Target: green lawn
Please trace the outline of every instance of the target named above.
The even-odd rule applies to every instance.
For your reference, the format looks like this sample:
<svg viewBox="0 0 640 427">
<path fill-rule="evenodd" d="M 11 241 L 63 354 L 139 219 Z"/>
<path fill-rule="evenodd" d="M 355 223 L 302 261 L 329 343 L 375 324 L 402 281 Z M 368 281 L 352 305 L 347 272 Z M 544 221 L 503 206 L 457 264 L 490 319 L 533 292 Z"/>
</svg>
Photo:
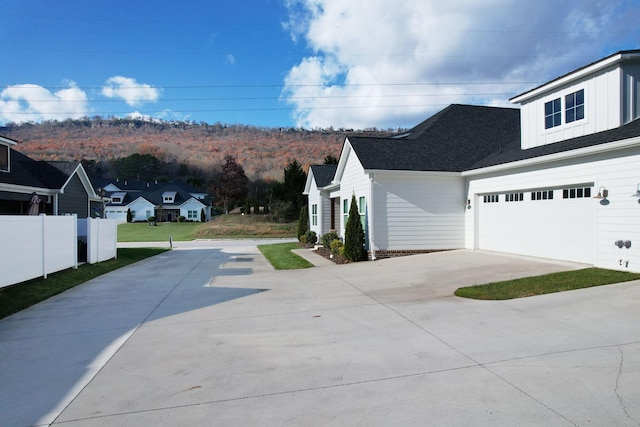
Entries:
<svg viewBox="0 0 640 427">
<path fill-rule="evenodd" d="M 563 272 L 493 283 L 461 288 L 455 291 L 455 295 L 467 298 L 485 300 L 502 300 L 527 297 L 544 294 L 578 289 L 617 283 L 640 279 L 640 274 L 595 268 L 589 268 L 580 270 Z"/>
<path fill-rule="evenodd" d="M 293 253 L 291 249 L 297 249 L 300 247 L 296 241 L 291 243 L 286 243 L 266 245 L 258 245 L 258 248 L 269 261 L 275 269 L 279 270 L 300 269 L 312 267 L 314 266 L 303 258 Z"/>
<path fill-rule="evenodd" d="M 155 226 L 150 226 L 146 223 L 123 223 L 118 226 L 118 242 L 141 242 L 168 241 L 170 236 L 173 241 L 187 241 L 197 239 L 251 238 L 295 238 L 297 231 L 297 222 L 284 223 L 270 222 L 267 215 L 220 215 L 205 223 L 193 222 L 178 223 L 174 222 L 160 222 Z"/>
<path fill-rule="evenodd" d="M 0 288 L 0 319 L 10 315 L 96 277 L 149 257 L 165 252 L 168 249 L 148 248 L 118 248 L 117 259 L 110 260 L 95 264 L 84 264 L 75 269 L 68 269 L 48 275 L 48 279 L 40 278 L 34 279 L 7 287 Z"/>
<path fill-rule="evenodd" d="M 118 225 L 118 242 L 145 242 L 168 241 L 170 237 L 175 241 L 187 241 L 195 239 L 194 232 L 202 223 L 190 222 L 179 223 L 177 222 L 158 222 L 156 226 L 150 226 L 146 223 L 139 222 L 135 223 L 124 223 Z"/>
</svg>

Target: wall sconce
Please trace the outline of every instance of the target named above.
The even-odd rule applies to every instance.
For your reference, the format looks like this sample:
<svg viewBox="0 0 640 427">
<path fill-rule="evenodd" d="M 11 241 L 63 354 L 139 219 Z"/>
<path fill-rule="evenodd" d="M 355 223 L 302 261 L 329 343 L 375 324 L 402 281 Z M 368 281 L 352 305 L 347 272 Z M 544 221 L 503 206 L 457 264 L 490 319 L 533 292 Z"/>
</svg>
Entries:
<svg viewBox="0 0 640 427">
<path fill-rule="evenodd" d="M 471 209 L 471 203 L 470 199 L 467 199 L 464 205 L 466 209 Z M 640 204 L 640 201 L 639 202 Z"/>
<path fill-rule="evenodd" d="M 600 199 L 599 203 L 604 206 L 608 205 L 610 203 L 608 199 L 607 200 L 608 194 L 608 190 L 603 186 L 601 186 L 598 191 L 597 195 L 593 197 L 596 199 Z"/>
<path fill-rule="evenodd" d="M 635 193 L 631 195 L 633 196 L 631 197 L 639 197 L 638 202 L 640 205 L 640 182 L 637 186 L 637 189 Z"/>
<path fill-rule="evenodd" d="M 597 195 L 593 197 L 596 199 L 601 199 L 606 200 L 608 196 L 608 190 L 603 186 L 601 186 L 598 191 Z"/>
</svg>

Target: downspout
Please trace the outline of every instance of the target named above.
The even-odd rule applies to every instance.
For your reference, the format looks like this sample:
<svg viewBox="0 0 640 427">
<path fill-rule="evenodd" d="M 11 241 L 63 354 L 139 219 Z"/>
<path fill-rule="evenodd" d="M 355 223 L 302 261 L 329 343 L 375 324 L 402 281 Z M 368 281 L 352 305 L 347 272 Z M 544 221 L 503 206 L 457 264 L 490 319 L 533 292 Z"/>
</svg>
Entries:
<svg viewBox="0 0 640 427">
<path fill-rule="evenodd" d="M 371 260 L 376 260 L 374 239 L 373 214 L 374 209 L 373 197 L 374 189 L 373 191 L 374 179 L 374 173 L 369 175 L 370 180 L 369 193 L 369 200 L 367 208 L 368 216 L 367 220 L 368 224 L 369 237 L 369 241 L 371 256 Z"/>
</svg>

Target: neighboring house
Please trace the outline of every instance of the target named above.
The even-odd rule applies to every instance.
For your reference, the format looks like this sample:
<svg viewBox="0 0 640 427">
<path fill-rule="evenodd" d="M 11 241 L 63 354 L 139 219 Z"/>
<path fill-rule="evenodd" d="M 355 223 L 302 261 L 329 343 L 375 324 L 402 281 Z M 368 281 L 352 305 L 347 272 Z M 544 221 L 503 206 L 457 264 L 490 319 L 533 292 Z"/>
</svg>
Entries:
<svg viewBox="0 0 640 427">
<path fill-rule="evenodd" d="M 336 219 L 333 227 L 319 222 L 319 235 L 333 228 L 344 236 L 344 221 L 337 217 L 347 215 L 351 196 L 355 195 L 358 200 L 372 257 L 381 252 L 392 251 L 464 248 L 489 250 L 579 262 L 603 267 L 640 271 L 640 258 L 635 245 L 640 245 L 640 119 L 640 50 L 619 52 L 515 97 L 510 101 L 521 106 L 520 110 L 452 105 L 404 134 L 391 138 L 347 138 L 332 183 L 314 189 L 314 175 L 307 180 L 310 204 L 324 197 L 332 198 Z"/>
<path fill-rule="evenodd" d="M 319 237 L 330 230 L 337 229 L 336 222 L 336 216 L 333 211 L 335 208 L 328 193 L 319 190 L 330 185 L 338 165 L 312 165 L 309 170 L 305 187 L 304 194 L 308 196 L 310 221 L 309 219 L 310 230 L 315 232 Z"/>
<path fill-rule="evenodd" d="M 37 161 L 13 149 L 18 142 L 7 138 L 0 137 L 0 214 L 11 215 L 24 215 L 28 213 L 30 201 L 33 193 L 37 194 L 41 202 L 39 212 L 52 215 L 76 214 L 80 219 L 90 216 L 92 209 L 99 206 L 100 198 L 93 190 L 93 186 L 80 162 L 67 162 Z"/>
<path fill-rule="evenodd" d="M 145 221 L 150 217 L 155 217 L 160 221 L 177 221 L 178 217 L 184 216 L 187 221 L 201 221 L 201 212 L 205 211 L 205 221 L 211 220 L 211 200 L 205 192 L 182 183 L 164 183 L 140 181 L 118 180 L 95 180 L 104 190 L 109 202 L 105 204 L 105 214 L 107 218 L 115 219 L 123 222 L 127 220 L 127 211 L 131 211 L 132 221 Z"/>
</svg>

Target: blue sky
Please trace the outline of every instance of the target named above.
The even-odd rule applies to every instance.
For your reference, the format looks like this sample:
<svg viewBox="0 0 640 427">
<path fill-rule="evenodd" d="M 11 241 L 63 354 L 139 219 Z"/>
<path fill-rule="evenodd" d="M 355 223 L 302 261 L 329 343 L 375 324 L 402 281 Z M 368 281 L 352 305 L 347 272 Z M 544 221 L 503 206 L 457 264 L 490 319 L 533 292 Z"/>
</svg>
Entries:
<svg viewBox="0 0 640 427">
<path fill-rule="evenodd" d="M 508 99 L 543 82 L 615 52 L 640 47 L 640 1 L 490 0 L 479 2 L 448 0 L 396 1 L 391 8 L 388 0 L 304 0 L 126 1 L 7 0 L 0 10 L 0 49 L 4 64 L 0 77 L 0 123 L 73 118 L 85 116 L 140 116 L 170 120 L 186 120 L 280 127 L 391 128 L 412 126 L 451 103 L 509 106 Z"/>
</svg>

